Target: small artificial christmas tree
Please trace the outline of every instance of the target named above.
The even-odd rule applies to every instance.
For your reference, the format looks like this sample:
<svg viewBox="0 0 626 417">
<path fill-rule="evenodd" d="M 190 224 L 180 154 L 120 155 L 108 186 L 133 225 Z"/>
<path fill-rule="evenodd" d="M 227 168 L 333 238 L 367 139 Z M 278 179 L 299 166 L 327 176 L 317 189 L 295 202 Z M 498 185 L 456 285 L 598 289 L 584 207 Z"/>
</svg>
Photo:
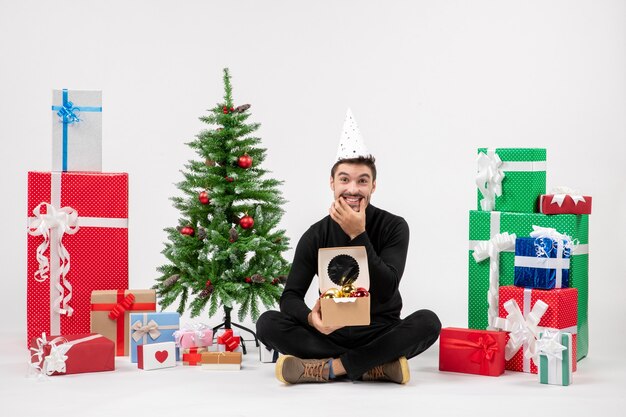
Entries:
<svg viewBox="0 0 626 417">
<path fill-rule="evenodd" d="M 163 252 L 169 262 L 157 269 L 161 274 L 155 285 L 162 309 L 179 300 L 178 312 L 182 314 L 188 307 L 192 317 L 198 316 L 208 306 L 208 317 L 213 316 L 221 305 L 225 308 L 226 328 L 230 327 L 230 312 L 234 304 L 239 304 L 238 317 L 241 322 L 249 314 L 255 322 L 260 313 L 259 302 L 269 309 L 278 302 L 290 265 L 281 254 L 288 249 L 289 240 L 283 230 L 276 230 L 283 213 L 281 205 L 285 203 L 278 188 L 282 181 L 263 178 L 269 172 L 261 168 L 267 150 L 259 147 L 261 139 L 251 135 L 260 127 L 259 123 L 248 123 L 250 104 L 234 106 L 229 71 L 224 69 L 225 101 L 215 106 L 208 115 L 200 118 L 211 127 L 201 132 L 194 141 L 187 143 L 201 156 L 199 161 L 191 160 L 182 171 L 185 180 L 176 185 L 186 196 L 170 198 L 181 214 L 178 228 L 167 228 L 168 239 Z"/>
</svg>

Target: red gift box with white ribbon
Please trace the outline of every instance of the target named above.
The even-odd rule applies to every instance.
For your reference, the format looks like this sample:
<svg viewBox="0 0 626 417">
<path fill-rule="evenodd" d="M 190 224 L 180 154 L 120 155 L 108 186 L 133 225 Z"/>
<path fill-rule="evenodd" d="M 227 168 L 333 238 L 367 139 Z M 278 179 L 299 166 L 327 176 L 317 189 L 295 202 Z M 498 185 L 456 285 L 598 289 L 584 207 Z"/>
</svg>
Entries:
<svg viewBox="0 0 626 417">
<path fill-rule="evenodd" d="M 111 371 L 115 369 L 115 346 L 113 342 L 99 334 L 80 334 L 60 336 L 47 336 L 45 333 L 33 338 L 30 343 L 31 366 L 42 375 L 47 376 L 105 371 Z"/>
<path fill-rule="evenodd" d="M 220 351 L 232 352 L 236 350 L 240 345 L 240 336 L 235 334 L 232 329 L 226 329 L 221 331 L 217 336 L 217 350 Z"/>
<path fill-rule="evenodd" d="M 548 194 L 541 195 L 539 198 L 539 212 L 545 214 L 591 214 L 592 200 L 592 196 L 584 196 L 578 191 L 565 187 L 557 187 Z"/>
<path fill-rule="evenodd" d="M 536 374 L 538 370 L 536 364 L 540 358 L 536 343 L 540 333 L 548 329 L 571 333 L 573 340 L 572 359 L 573 371 L 576 371 L 576 346 L 578 313 L 578 290 L 574 288 L 543 290 L 524 288 L 513 286 L 500 286 L 499 291 L 499 316 L 495 321 L 495 327 L 508 332 L 505 353 L 505 369 Z"/>
<path fill-rule="evenodd" d="M 48 334 L 77 334 L 90 332 L 90 299 L 92 290 L 120 288 L 128 288 L 128 173 L 64 172 L 28 172 L 28 190 L 27 289 L 27 314 L 28 340 L 40 336 L 44 331 Z"/>
</svg>

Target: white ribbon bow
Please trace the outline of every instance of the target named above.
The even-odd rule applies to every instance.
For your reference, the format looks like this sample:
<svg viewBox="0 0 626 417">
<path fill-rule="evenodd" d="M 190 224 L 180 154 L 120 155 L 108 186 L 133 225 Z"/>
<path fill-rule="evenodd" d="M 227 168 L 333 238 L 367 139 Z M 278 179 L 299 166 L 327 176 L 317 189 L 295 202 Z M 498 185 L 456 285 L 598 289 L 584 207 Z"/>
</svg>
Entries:
<svg viewBox="0 0 626 417">
<path fill-rule="evenodd" d="M 44 254 L 50 244 L 54 245 L 59 257 L 59 269 L 61 280 L 55 282 L 55 287 L 58 292 L 58 297 L 54 299 L 55 311 L 62 315 L 64 314 L 71 316 L 73 312 L 73 308 L 68 304 L 72 297 L 72 287 L 66 276 L 70 269 L 70 255 L 62 242 L 63 234 L 74 234 L 79 230 L 78 221 L 78 212 L 70 207 L 64 207 L 57 209 L 50 204 L 41 202 L 33 211 L 35 218 L 29 223 L 29 234 L 33 236 L 43 236 L 44 240 L 39 246 L 36 251 L 36 255 L 39 266 L 38 270 L 34 274 L 35 281 L 44 282 L 48 277 L 48 273 L 50 269 L 48 258 Z M 46 214 L 41 214 L 41 207 L 46 206 Z M 68 295 L 63 298 L 65 289 L 68 291 Z M 53 229 L 57 232 L 52 234 Z M 57 280 L 57 277 L 50 278 Z"/>
<path fill-rule="evenodd" d="M 473 255 L 476 262 L 480 262 L 488 258 L 490 259 L 489 277 L 488 306 L 488 325 L 493 328 L 495 320 L 498 316 L 499 273 L 499 253 L 505 250 L 514 248 L 517 235 L 506 232 L 493 236 L 489 241 L 481 241 L 474 249 Z"/>
<path fill-rule="evenodd" d="M 66 339 L 62 337 L 58 337 L 48 342 L 45 333 L 42 333 L 42 337 L 36 339 L 37 347 L 29 349 L 35 353 L 31 354 L 31 366 L 42 373 L 41 374 L 49 376 L 56 372 L 61 373 L 66 373 L 66 361 L 68 358 L 67 353 L 73 345 L 68 343 Z M 50 345 L 50 351 L 48 355 L 44 357 L 44 348 L 46 345 Z M 32 361 L 34 356 L 38 357 L 36 361 Z"/>
<path fill-rule="evenodd" d="M 579 191 L 570 188 L 565 186 L 559 186 L 552 189 L 550 193 L 554 196 L 551 201 L 551 205 L 555 203 L 560 207 L 561 207 L 565 199 L 569 195 L 577 206 L 578 201 L 586 202 L 586 201 Z"/>
<path fill-rule="evenodd" d="M 539 355 L 543 355 L 560 360 L 562 360 L 563 351 L 568 349 L 560 343 L 561 333 L 557 331 L 545 330 L 542 334 L 540 339 L 536 342 L 537 354 L 537 358 L 533 358 L 537 363 Z"/>
<path fill-rule="evenodd" d="M 134 322 L 132 326 L 132 337 L 137 343 L 144 335 L 149 334 L 153 340 L 157 339 L 160 335 L 159 327 L 158 323 L 151 319 L 146 325 L 142 325 L 142 322 L 138 320 L 138 321 Z"/>
<path fill-rule="evenodd" d="M 535 360 L 537 353 L 536 341 L 539 333 L 538 324 L 548 308 L 547 304 L 541 300 L 537 300 L 531 311 L 524 317 L 517 303 L 514 299 L 510 299 L 503 305 L 508 314 L 506 318 L 496 318 L 494 326 L 510 333 L 510 338 L 505 348 L 505 359 L 510 360 L 525 342 L 527 347 L 523 354 L 525 358 L 531 358 Z"/>
<path fill-rule="evenodd" d="M 501 168 L 502 164 L 500 157 L 496 154 L 494 149 L 488 149 L 486 154 L 481 152 L 477 157 L 478 172 L 476 176 L 476 184 L 483 197 L 480 202 L 482 211 L 491 211 L 495 209 L 495 196 L 502 196 L 502 188 L 501 184 L 505 175 Z"/>
</svg>

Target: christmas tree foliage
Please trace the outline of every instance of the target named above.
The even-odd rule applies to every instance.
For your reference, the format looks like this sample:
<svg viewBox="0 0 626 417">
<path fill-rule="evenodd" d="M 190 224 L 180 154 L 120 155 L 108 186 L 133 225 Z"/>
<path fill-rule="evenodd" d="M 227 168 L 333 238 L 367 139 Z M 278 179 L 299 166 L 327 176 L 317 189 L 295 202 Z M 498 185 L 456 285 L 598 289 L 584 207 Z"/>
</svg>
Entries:
<svg viewBox="0 0 626 417">
<path fill-rule="evenodd" d="M 209 317 L 213 316 L 221 305 L 227 309 L 239 304 L 238 318 L 241 322 L 249 314 L 255 322 L 260 313 L 260 303 L 269 309 L 278 302 L 290 265 L 281 254 L 288 249 L 289 240 L 283 230 L 276 230 L 283 213 L 281 206 L 285 202 L 278 187 L 283 182 L 266 178 L 267 171 L 261 168 L 267 150 L 259 146 L 261 139 L 252 135 L 261 124 L 246 122 L 250 116 L 248 104 L 234 106 L 229 71 L 224 69 L 225 100 L 211 109 L 209 115 L 199 118 L 210 127 L 202 132 L 189 144 L 198 154 L 201 160 L 191 160 L 182 171 L 185 180 L 176 185 L 185 196 L 171 199 L 181 214 L 178 228 L 167 228 L 168 240 L 163 251 L 169 263 L 158 268 L 161 275 L 155 285 L 162 309 L 179 300 L 178 312 L 182 314 L 188 308 L 193 318 L 208 307 Z"/>
</svg>

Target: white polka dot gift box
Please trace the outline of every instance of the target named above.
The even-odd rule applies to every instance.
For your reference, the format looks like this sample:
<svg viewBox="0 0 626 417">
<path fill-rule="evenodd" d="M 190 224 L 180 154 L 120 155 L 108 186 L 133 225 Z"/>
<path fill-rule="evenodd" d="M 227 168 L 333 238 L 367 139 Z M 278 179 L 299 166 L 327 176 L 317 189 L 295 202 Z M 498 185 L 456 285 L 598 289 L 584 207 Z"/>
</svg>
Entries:
<svg viewBox="0 0 626 417">
<path fill-rule="evenodd" d="M 548 330 L 572 333 L 572 348 L 570 352 L 573 371 L 576 371 L 577 314 L 578 292 L 576 288 L 569 288 L 546 290 L 531 289 L 512 286 L 501 286 L 499 290 L 499 315 L 494 324 L 496 328 L 509 332 L 505 349 L 505 369 L 536 374 L 538 370 L 539 352 L 537 341 L 541 332 Z"/>
<path fill-rule="evenodd" d="M 87 171 L 98 172 L 102 171 L 102 92 L 98 91 L 64 90 L 53 90 L 52 119 L 52 171 Z"/>
<path fill-rule="evenodd" d="M 478 172 L 476 176 L 476 182 L 478 189 L 478 210 L 487 211 L 499 211 L 529 213 L 537 212 L 537 205 L 539 196 L 546 193 L 546 149 L 538 148 L 478 148 Z"/>
<path fill-rule="evenodd" d="M 27 329 L 28 340 L 45 333 L 50 334 L 77 334 L 90 332 L 90 298 L 93 290 L 128 288 L 128 173 L 64 172 L 28 172 L 28 201 L 27 278 Z"/>
<path fill-rule="evenodd" d="M 174 367 L 176 366 L 176 347 L 174 342 L 162 342 L 164 343 L 159 343 L 144 345 L 139 345 L 137 348 L 137 363 L 139 369 L 147 370 L 151 370 Z"/>
</svg>

